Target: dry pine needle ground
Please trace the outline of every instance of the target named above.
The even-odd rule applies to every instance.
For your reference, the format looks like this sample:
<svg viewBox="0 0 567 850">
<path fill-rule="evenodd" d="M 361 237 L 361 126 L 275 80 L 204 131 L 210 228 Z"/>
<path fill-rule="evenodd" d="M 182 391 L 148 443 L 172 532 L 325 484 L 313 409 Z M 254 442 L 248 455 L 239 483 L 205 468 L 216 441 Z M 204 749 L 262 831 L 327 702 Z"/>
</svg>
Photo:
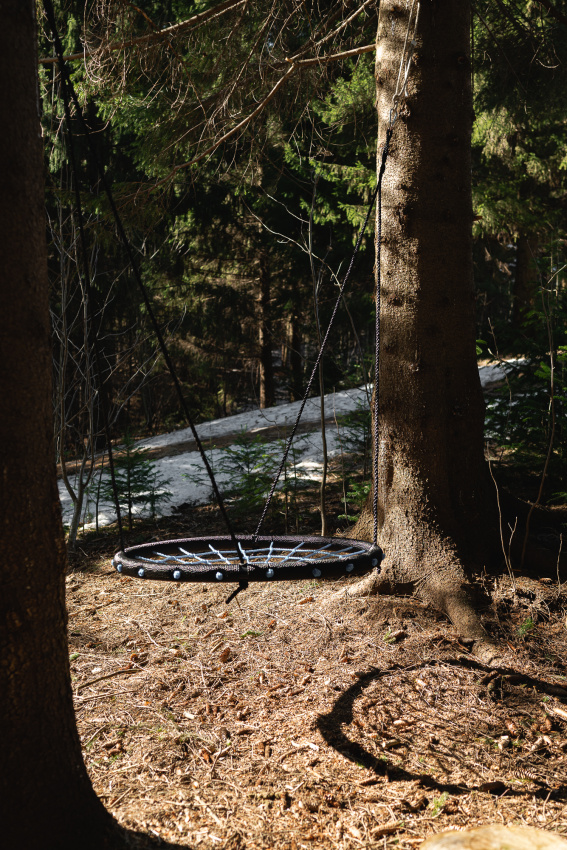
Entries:
<svg viewBox="0 0 567 850">
<path fill-rule="evenodd" d="M 138 581 L 111 573 L 108 560 L 90 559 L 67 577 L 71 665 L 78 723 L 85 759 L 97 793 L 120 822 L 185 846 L 211 848 L 417 847 L 425 837 L 448 828 L 460 829 L 489 822 L 527 824 L 567 834 L 567 687 L 563 662 L 567 637 L 563 596 L 554 587 L 527 581 L 515 592 L 504 583 L 494 589 L 496 602 L 487 615 L 486 626 L 510 649 L 510 662 L 517 675 L 499 674 L 480 667 L 456 639 L 446 621 L 416 600 L 389 598 L 327 602 L 341 584 L 306 582 L 252 586 L 227 608 L 227 587 Z"/>
</svg>

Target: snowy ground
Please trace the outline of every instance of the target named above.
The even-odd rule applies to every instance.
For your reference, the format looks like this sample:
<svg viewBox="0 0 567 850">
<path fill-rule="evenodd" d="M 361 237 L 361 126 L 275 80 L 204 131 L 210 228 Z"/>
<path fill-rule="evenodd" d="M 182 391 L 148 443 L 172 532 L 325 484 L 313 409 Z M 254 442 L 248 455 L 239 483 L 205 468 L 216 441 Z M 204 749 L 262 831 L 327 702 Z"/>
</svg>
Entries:
<svg viewBox="0 0 567 850">
<path fill-rule="evenodd" d="M 189 503 L 200 504 L 211 501 L 211 489 L 198 452 L 191 451 L 154 460 L 157 475 L 163 479 L 170 479 L 167 488 L 171 494 L 170 500 L 162 504 L 160 509 L 163 514 L 171 514 L 176 507 Z M 231 435 L 237 436 L 244 431 L 254 436 L 277 426 L 280 432 L 280 440 L 285 439 L 294 424 L 301 402 L 294 402 L 263 410 L 249 411 L 230 417 L 210 421 L 196 426 L 199 437 L 206 444 Z M 297 474 L 303 478 L 314 481 L 320 480 L 322 465 L 322 441 L 318 425 L 320 421 L 320 398 L 308 399 L 301 420 L 302 424 L 312 424 L 316 430 L 297 438 Z M 325 400 L 326 419 L 334 420 L 368 404 L 369 391 L 363 387 L 326 395 Z M 154 449 L 173 447 L 193 440 L 189 427 L 177 431 L 140 441 L 136 446 Z M 486 387 L 506 378 L 506 363 L 485 365 L 479 368 L 482 386 Z M 329 457 L 336 457 L 341 451 L 341 430 L 334 424 L 327 424 L 327 441 Z M 72 502 L 63 482 L 58 481 L 64 523 L 68 524 L 72 516 Z M 114 506 L 108 503 L 100 503 L 98 514 L 99 525 L 107 525 L 116 519 Z M 217 471 L 223 450 L 214 448 L 206 453 L 213 469 Z M 95 506 L 91 502 L 84 507 L 85 528 L 94 527 L 92 514 Z M 228 476 L 219 473 L 217 477 L 221 491 L 227 483 Z M 267 443 L 266 450 L 275 453 L 282 450 L 277 443 Z"/>
</svg>

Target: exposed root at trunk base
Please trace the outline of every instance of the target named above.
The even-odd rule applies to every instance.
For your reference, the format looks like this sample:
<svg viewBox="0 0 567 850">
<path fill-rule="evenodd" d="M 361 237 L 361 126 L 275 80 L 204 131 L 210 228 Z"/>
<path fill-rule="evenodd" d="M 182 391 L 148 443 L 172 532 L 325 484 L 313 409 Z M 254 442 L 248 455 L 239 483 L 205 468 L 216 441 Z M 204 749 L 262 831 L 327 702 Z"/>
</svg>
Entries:
<svg viewBox="0 0 567 850">
<path fill-rule="evenodd" d="M 490 563 L 490 557 L 498 543 L 495 524 L 488 513 L 482 522 L 477 518 L 474 524 L 464 524 L 462 529 L 454 524 L 451 533 L 441 531 L 443 524 L 424 509 L 408 510 L 405 506 L 393 502 L 379 532 L 379 542 L 385 556 L 379 569 L 341 592 L 349 597 L 381 595 L 416 595 L 422 602 L 430 604 L 448 617 L 458 635 L 482 663 L 492 666 L 505 666 L 507 653 L 498 647 L 482 625 L 480 613 L 490 602 L 474 577 L 480 568 Z M 373 536 L 373 518 L 371 512 L 365 509 L 349 534 L 352 538 L 367 540 Z M 455 527 L 462 531 L 460 539 L 455 538 Z"/>
<path fill-rule="evenodd" d="M 500 667 L 506 664 L 506 658 L 496 644 L 490 639 L 482 625 L 476 609 L 477 607 L 473 598 L 473 587 L 461 586 L 460 593 L 452 594 L 434 603 L 439 609 L 446 613 L 461 638 L 472 640 L 471 650 L 477 658 L 487 665 Z"/>
<path fill-rule="evenodd" d="M 456 562 L 448 577 L 446 568 L 441 575 L 435 572 L 406 580 L 396 577 L 390 567 L 381 572 L 374 572 L 364 577 L 358 582 L 332 595 L 326 604 L 330 607 L 346 598 L 356 598 L 380 595 L 416 595 L 424 602 L 430 603 L 449 618 L 458 635 L 471 649 L 475 656 L 486 665 L 495 666 L 502 666 L 506 664 L 506 657 L 485 631 L 481 623 L 478 611 L 480 599 L 475 599 L 476 592 L 474 586 L 464 578 L 462 567 Z"/>
</svg>

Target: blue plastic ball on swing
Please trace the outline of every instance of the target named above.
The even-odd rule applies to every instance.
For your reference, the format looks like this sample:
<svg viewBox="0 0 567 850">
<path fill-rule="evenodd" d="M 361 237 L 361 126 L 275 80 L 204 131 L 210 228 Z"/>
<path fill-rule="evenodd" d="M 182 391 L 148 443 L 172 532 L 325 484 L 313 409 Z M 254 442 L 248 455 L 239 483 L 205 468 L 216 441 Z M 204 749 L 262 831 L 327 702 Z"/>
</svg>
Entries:
<svg viewBox="0 0 567 850">
<path fill-rule="evenodd" d="M 143 578 L 145 575 L 145 569 L 143 568 L 139 568 L 141 569 L 138 569 L 137 573 L 140 578 Z"/>
<path fill-rule="evenodd" d="M 274 577 L 274 570 L 271 568 L 269 568 L 266 572 L 266 578 L 271 579 Z"/>
<path fill-rule="evenodd" d="M 317 578 L 321 576 L 321 570 L 317 568 L 314 568 L 312 571 L 312 575 Z"/>
<path fill-rule="evenodd" d="M 221 571 L 217 571 L 215 576 L 218 581 L 222 581 L 224 577 L 224 575 Z"/>
<path fill-rule="evenodd" d="M 176 580 L 180 580 L 182 576 L 182 574 L 180 570 L 174 570 L 173 573 L 173 579 Z"/>
</svg>

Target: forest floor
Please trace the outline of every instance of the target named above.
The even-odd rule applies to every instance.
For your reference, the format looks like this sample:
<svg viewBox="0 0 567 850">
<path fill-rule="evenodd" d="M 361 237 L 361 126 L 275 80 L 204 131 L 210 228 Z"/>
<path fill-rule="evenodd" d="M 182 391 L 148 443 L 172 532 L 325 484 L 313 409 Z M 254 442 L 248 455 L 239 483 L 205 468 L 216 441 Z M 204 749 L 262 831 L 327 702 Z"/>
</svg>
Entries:
<svg viewBox="0 0 567 850">
<path fill-rule="evenodd" d="M 567 833 L 567 593 L 554 579 L 485 577 L 493 604 L 482 614 L 487 631 L 508 651 L 509 668 L 499 671 L 484 667 L 456 637 L 446 618 L 414 598 L 387 597 L 351 599 L 340 593 L 353 579 L 252 585 L 227 607 L 227 586 L 142 581 L 117 575 L 109 563 L 117 543 L 110 530 L 81 539 L 67 578 L 71 666 L 78 724 L 86 763 L 97 793 L 121 824 L 185 846 L 237 850 L 243 848 L 416 847 L 430 834 L 488 823 L 523 824 Z M 154 522 L 139 523 L 127 542 L 217 532 L 214 509 L 200 506 Z M 316 529 L 317 512 L 305 509 L 306 534 Z"/>
</svg>

